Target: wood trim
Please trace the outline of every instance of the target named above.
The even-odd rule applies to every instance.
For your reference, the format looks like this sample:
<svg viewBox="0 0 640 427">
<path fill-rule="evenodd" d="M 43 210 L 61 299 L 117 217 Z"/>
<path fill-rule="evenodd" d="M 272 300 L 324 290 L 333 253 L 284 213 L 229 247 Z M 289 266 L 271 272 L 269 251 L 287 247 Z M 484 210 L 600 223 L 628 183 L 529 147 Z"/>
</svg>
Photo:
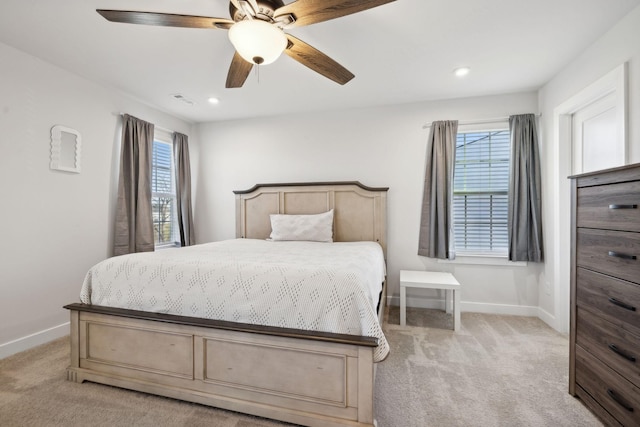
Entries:
<svg viewBox="0 0 640 427">
<path fill-rule="evenodd" d="M 360 349 L 358 359 L 358 381 L 359 385 L 358 402 L 358 418 L 359 422 L 374 423 L 374 410 L 373 406 L 374 402 L 374 370 L 373 366 L 372 352 L 368 352 L 364 349 Z"/>
<path fill-rule="evenodd" d="M 337 181 L 335 182 L 316 182 L 306 183 L 302 182 L 294 183 L 278 183 L 256 184 L 252 188 L 245 190 L 234 190 L 233 193 L 237 195 L 248 194 L 261 188 L 282 187 L 316 186 L 341 186 L 354 185 L 366 191 L 379 192 L 385 192 L 389 190 L 389 187 L 369 187 L 357 181 Z"/>
<path fill-rule="evenodd" d="M 600 185 L 605 184 L 626 182 L 627 181 L 637 181 L 638 177 L 638 173 L 637 170 L 640 165 L 639 163 L 617 167 L 575 175 L 568 177 L 571 179 L 577 180 L 577 187 Z"/>
<path fill-rule="evenodd" d="M 79 330 L 80 326 L 79 321 L 79 312 L 75 311 L 71 311 L 70 320 L 70 366 L 74 368 L 78 368 L 79 366 L 80 355 L 79 350 L 80 346 L 79 343 Z"/>
<path fill-rule="evenodd" d="M 575 378 L 576 374 L 575 364 L 576 340 L 576 295 L 577 291 L 576 286 L 577 282 L 576 277 L 576 270 L 577 266 L 576 257 L 576 237 L 577 233 L 576 229 L 577 215 L 577 180 L 572 178 L 571 185 L 571 205 L 572 207 L 570 221 L 571 226 L 570 236 L 571 240 L 570 269 L 570 323 L 569 368 L 569 394 L 576 396 L 576 382 Z"/>
<path fill-rule="evenodd" d="M 189 326 L 193 326 L 232 331 L 293 338 L 302 338 L 310 340 L 354 345 L 368 347 L 377 347 L 378 339 L 374 337 L 311 331 L 295 329 L 240 323 L 209 319 L 174 315 L 170 314 L 149 312 L 76 303 L 63 306 L 73 312 L 75 311 L 111 315 L 121 317 L 162 322 Z"/>
</svg>

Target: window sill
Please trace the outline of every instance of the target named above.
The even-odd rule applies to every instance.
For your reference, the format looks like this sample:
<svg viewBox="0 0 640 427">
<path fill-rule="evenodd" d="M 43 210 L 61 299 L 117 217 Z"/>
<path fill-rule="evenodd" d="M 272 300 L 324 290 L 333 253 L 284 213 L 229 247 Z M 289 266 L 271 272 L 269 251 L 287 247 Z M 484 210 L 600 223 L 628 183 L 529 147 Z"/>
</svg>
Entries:
<svg viewBox="0 0 640 427">
<path fill-rule="evenodd" d="M 454 264 L 477 265 L 506 266 L 511 267 L 525 267 L 529 264 L 525 261 L 519 261 L 513 262 L 508 260 L 507 256 L 474 255 L 457 255 L 454 260 L 448 260 L 438 259 L 437 263 Z"/>
<path fill-rule="evenodd" d="M 180 246 L 180 244 L 176 242 L 174 243 L 169 243 L 155 246 L 155 250 L 159 250 L 173 248 L 179 248 Z"/>
</svg>

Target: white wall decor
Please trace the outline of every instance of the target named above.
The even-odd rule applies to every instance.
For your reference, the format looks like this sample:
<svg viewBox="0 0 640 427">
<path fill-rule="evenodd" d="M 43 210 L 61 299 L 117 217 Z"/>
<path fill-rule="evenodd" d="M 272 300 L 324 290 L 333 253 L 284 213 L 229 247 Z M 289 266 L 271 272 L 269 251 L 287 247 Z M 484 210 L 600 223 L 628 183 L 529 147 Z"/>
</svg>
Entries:
<svg viewBox="0 0 640 427">
<path fill-rule="evenodd" d="M 51 154 L 50 169 L 76 173 L 80 173 L 81 137 L 79 131 L 60 125 L 52 126 L 51 133 Z"/>
</svg>

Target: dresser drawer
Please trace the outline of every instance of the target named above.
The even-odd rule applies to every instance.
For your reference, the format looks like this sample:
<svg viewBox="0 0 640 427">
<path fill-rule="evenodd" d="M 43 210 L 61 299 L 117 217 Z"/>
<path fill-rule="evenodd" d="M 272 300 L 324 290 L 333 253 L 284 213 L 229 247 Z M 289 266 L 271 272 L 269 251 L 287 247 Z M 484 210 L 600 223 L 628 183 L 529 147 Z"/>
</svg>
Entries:
<svg viewBox="0 0 640 427">
<path fill-rule="evenodd" d="M 640 285 L 618 279 L 582 268 L 577 268 L 576 274 L 577 280 L 576 298 L 578 306 L 586 308 L 596 312 L 606 319 L 620 327 L 640 336 Z"/>
<path fill-rule="evenodd" d="M 618 278 L 638 283 L 640 279 L 640 233 L 600 230 L 579 228 L 576 235 L 577 243 L 576 261 L 578 266 L 608 274 Z"/>
<path fill-rule="evenodd" d="M 640 337 L 622 329 L 587 310 L 578 308 L 577 315 L 577 331 L 576 342 L 610 367 L 635 385 L 640 387 Z"/>
<path fill-rule="evenodd" d="M 625 427 L 619 422 L 608 412 L 590 395 L 580 386 L 576 384 L 575 396 L 579 398 L 584 405 L 589 409 L 602 421 L 605 426 L 610 427 Z"/>
<path fill-rule="evenodd" d="M 577 226 L 582 227 L 608 229 L 640 232 L 640 181 L 628 182 L 579 188 L 577 192 Z"/>
<path fill-rule="evenodd" d="M 625 426 L 640 426 L 640 389 L 609 368 L 577 344 L 576 349 L 576 382 L 597 401 L 606 410 Z"/>
</svg>

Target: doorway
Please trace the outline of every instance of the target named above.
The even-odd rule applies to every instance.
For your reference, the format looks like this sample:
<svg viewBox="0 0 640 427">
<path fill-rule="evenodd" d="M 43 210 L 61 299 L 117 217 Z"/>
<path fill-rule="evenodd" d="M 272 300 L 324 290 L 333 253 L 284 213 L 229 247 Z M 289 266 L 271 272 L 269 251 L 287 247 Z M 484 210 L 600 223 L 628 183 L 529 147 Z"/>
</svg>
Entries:
<svg viewBox="0 0 640 427">
<path fill-rule="evenodd" d="M 554 138 L 555 148 L 554 161 L 555 179 L 558 184 L 552 198 L 555 207 L 553 218 L 554 238 L 553 245 L 553 262 L 555 329 L 566 334 L 569 330 L 570 287 L 571 197 L 570 182 L 566 177 L 577 174 L 627 164 L 626 119 L 627 87 L 626 83 L 627 67 L 625 62 L 554 109 Z"/>
</svg>

